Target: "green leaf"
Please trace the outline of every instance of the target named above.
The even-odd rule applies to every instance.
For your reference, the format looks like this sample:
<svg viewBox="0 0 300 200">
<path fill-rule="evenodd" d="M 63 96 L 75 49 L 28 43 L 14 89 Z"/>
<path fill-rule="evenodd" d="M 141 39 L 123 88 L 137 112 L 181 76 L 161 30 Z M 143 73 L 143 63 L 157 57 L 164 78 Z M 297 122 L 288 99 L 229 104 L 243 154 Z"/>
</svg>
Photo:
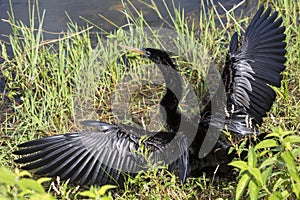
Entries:
<svg viewBox="0 0 300 200">
<path fill-rule="evenodd" d="M 296 157 L 300 155 L 300 148 L 295 148 L 297 149 L 293 149 L 292 152 L 293 156 Z"/>
<path fill-rule="evenodd" d="M 243 175 L 240 179 L 236 188 L 236 194 L 235 199 L 238 200 L 242 197 L 242 195 L 246 187 L 247 186 L 250 179 L 249 173 L 248 175 L 247 173 Z"/>
<path fill-rule="evenodd" d="M 93 199 L 95 199 L 97 196 L 94 192 L 90 191 L 86 190 L 88 191 L 79 192 L 78 194 L 82 196 L 89 197 Z"/>
<path fill-rule="evenodd" d="M 260 186 L 263 185 L 263 180 L 260 170 L 257 168 L 250 168 L 248 169 L 252 176 L 253 174 L 254 177 L 260 185 Z"/>
<path fill-rule="evenodd" d="M 280 127 L 276 127 L 272 129 L 272 133 L 267 135 L 265 138 L 272 137 L 282 138 L 293 133 L 293 131 L 282 131 L 284 130 Z"/>
<path fill-rule="evenodd" d="M 260 142 L 255 146 L 255 150 L 266 148 L 277 147 L 278 145 L 277 141 L 273 139 L 266 139 Z"/>
<path fill-rule="evenodd" d="M 284 142 L 295 143 L 300 143 L 300 136 L 296 135 L 289 135 L 291 136 L 286 136 L 283 140 Z"/>
<path fill-rule="evenodd" d="M 47 193 L 41 194 L 36 193 L 32 195 L 30 195 L 30 200 L 54 200 L 54 199 L 51 195 Z"/>
<path fill-rule="evenodd" d="M 231 146 L 228 151 L 228 154 L 231 154 L 235 149 Z"/>
<path fill-rule="evenodd" d="M 102 196 L 103 195 L 108 191 L 106 190 L 112 189 L 117 187 L 113 185 L 105 185 L 103 186 L 99 189 L 98 194 Z"/>
<path fill-rule="evenodd" d="M 256 155 L 253 147 L 250 147 L 248 151 L 248 166 L 252 168 L 255 168 L 257 163 L 257 157 Z"/>
<path fill-rule="evenodd" d="M 284 190 L 281 192 L 281 196 L 284 197 L 281 199 L 288 199 L 288 198 L 290 194 L 290 192 L 286 190 Z"/>
<path fill-rule="evenodd" d="M 25 170 L 22 171 L 17 174 L 21 177 L 28 176 L 28 177 L 32 177 L 32 175 L 30 174 L 31 173 Z"/>
<path fill-rule="evenodd" d="M 242 170 L 247 170 L 248 168 L 248 166 L 246 162 L 244 161 L 233 161 L 230 163 L 228 164 L 234 167 L 238 168 Z"/>
<path fill-rule="evenodd" d="M 293 182 L 292 189 L 295 194 L 298 200 L 300 197 L 300 184 L 294 184 Z"/>
<path fill-rule="evenodd" d="M 43 178 L 40 178 L 36 181 L 40 184 L 41 184 L 45 182 L 51 181 L 52 179 L 53 178 L 45 177 L 41 177 Z"/>
<path fill-rule="evenodd" d="M 26 178 L 22 178 L 24 179 L 19 180 L 17 184 L 18 184 L 23 191 L 30 190 L 40 193 L 41 193 L 41 194 L 45 192 L 43 187 L 36 181 L 32 179 Z"/>
<path fill-rule="evenodd" d="M 284 184 L 285 180 L 286 179 L 278 178 L 274 185 L 272 189 L 274 193 L 275 192 L 277 191 L 275 190 L 279 190 L 279 188 Z"/>
<path fill-rule="evenodd" d="M 262 163 L 259 167 L 261 170 L 265 168 L 266 167 L 271 166 L 269 165 L 274 165 L 275 164 L 277 159 L 274 157 L 270 157 L 272 158 L 268 158 L 262 162 Z"/>
<path fill-rule="evenodd" d="M 6 168 L 4 167 L 0 167 L 0 183 L 3 183 L 11 186 L 15 184 L 16 182 L 16 177 L 13 172 L 12 172 Z"/>
<path fill-rule="evenodd" d="M 269 177 L 270 177 L 272 172 L 273 166 L 271 166 L 269 167 L 262 172 L 263 187 L 264 186 L 266 186 L 267 181 Z"/>
<path fill-rule="evenodd" d="M 280 192 L 276 191 L 277 192 L 272 193 L 269 198 L 271 200 L 282 200 L 283 198 Z"/>
<path fill-rule="evenodd" d="M 260 150 L 259 154 L 258 152 L 258 157 L 263 157 L 271 151 L 269 150 Z"/>
<path fill-rule="evenodd" d="M 292 155 L 290 151 L 286 151 L 286 152 L 281 153 L 281 156 L 286 164 L 288 168 L 292 169 L 292 170 L 296 171 L 296 167 L 293 156 Z"/>
<path fill-rule="evenodd" d="M 300 179 L 298 174 L 297 171 L 295 163 L 294 158 L 291 153 L 292 152 L 288 151 L 281 154 L 281 155 L 283 159 L 287 166 L 289 175 L 300 185 Z"/>
<path fill-rule="evenodd" d="M 272 137 L 280 138 L 280 135 L 278 133 L 274 132 L 272 133 L 270 133 L 265 136 L 265 138 L 271 138 L 269 137 L 274 138 Z M 263 142 L 265 140 L 264 138 Z"/>
<path fill-rule="evenodd" d="M 171 186 L 175 184 L 171 182 L 166 182 L 166 184 L 164 184 L 163 188 L 166 189 L 166 188 Z"/>
<path fill-rule="evenodd" d="M 258 195 L 260 190 L 260 188 L 256 183 L 255 181 L 251 180 L 249 182 L 249 187 L 248 185 L 249 191 L 249 195 L 251 200 L 256 200 L 258 199 Z"/>
</svg>

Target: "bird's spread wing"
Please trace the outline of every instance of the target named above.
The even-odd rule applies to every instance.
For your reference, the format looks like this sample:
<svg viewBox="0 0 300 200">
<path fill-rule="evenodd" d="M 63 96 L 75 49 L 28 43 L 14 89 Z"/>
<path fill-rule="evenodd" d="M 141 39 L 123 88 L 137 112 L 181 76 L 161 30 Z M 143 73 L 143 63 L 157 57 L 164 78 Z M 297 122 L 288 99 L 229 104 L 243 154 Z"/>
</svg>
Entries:
<svg viewBox="0 0 300 200">
<path fill-rule="evenodd" d="M 52 177 L 60 176 L 62 180 L 70 179 L 70 182 L 78 182 L 82 185 L 87 184 L 97 184 L 99 185 L 111 183 L 120 183 L 123 179 L 122 172 L 135 173 L 148 167 L 144 156 L 140 153 L 141 139 L 139 135 L 130 133 L 135 129 L 127 130 L 123 129 L 118 126 L 113 125 L 102 122 L 88 122 L 88 124 L 96 127 L 98 131 L 90 132 L 78 132 L 52 136 L 27 142 L 19 145 L 20 150 L 14 152 L 14 154 L 25 156 L 15 161 L 19 163 L 26 163 L 23 169 L 29 170 L 34 169 L 38 169 L 37 174 L 41 174 L 48 175 Z M 155 134 L 143 141 L 144 147 L 149 148 L 151 153 L 153 153 L 152 158 L 155 161 L 163 160 L 165 155 L 164 149 L 167 145 L 169 141 L 162 141 L 162 138 L 156 139 L 160 135 Z M 173 147 L 182 149 L 182 155 L 187 148 L 182 146 L 182 142 L 177 141 L 178 147 Z M 171 132 L 167 132 L 167 134 L 176 135 Z M 163 134 L 162 132 L 157 134 Z"/>
<path fill-rule="evenodd" d="M 227 94 L 227 102 L 226 109 L 227 115 L 225 122 L 229 131 L 240 134 L 247 134 L 256 132 L 256 127 L 262 123 L 262 119 L 270 109 L 275 99 L 276 94 L 270 86 L 280 87 L 282 76 L 280 73 L 286 68 L 284 64 L 286 60 L 285 56 L 286 50 L 285 36 L 284 32 L 285 28 L 282 24 L 282 18 L 277 18 L 278 12 L 271 13 L 270 7 L 263 13 L 265 7 L 261 6 L 246 30 L 239 47 L 238 36 L 236 32 L 231 39 L 229 53 L 227 57 L 227 64 L 222 75 L 224 80 Z"/>
</svg>

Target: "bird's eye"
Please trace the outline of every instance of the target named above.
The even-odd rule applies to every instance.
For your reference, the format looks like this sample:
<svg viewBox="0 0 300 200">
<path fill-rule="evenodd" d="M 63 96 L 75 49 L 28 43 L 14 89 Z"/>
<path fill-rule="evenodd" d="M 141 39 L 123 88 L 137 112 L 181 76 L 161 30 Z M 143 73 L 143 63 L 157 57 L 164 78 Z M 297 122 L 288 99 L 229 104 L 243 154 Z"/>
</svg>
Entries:
<svg viewBox="0 0 300 200">
<path fill-rule="evenodd" d="M 152 54 L 148 51 L 145 51 L 145 56 L 150 57 L 151 55 Z"/>
</svg>

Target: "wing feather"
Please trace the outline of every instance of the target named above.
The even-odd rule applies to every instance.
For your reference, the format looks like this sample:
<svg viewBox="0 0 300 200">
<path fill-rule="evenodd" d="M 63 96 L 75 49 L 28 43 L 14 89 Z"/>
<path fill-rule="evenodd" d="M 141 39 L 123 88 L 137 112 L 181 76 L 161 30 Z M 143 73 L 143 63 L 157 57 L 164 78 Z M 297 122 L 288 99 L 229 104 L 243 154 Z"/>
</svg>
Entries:
<svg viewBox="0 0 300 200">
<path fill-rule="evenodd" d="M 237 47 L 237 34 L 235 33 L 230 44 L 229 52 L 226 63 L 229 63 L 233 75 L 228 74 L 229 69 L 224 71 L 222 76 L 226 83 L 230 83 L 230 87 L 227 87 L 228 100 L 227 101 L 227 111 L 229 115 L 226 120 L 227 127 L 231 127 L 231 131 L 238 134 L 251 133 L 255 132 L 255 128 L 262 123 L 262 119 L 270 109 L 276 96 L 276 94 L 270 86 L 280 87 L 282 78 L 281 72 L 285 69 L 285 64 L 286 44 L 284 41 L 286 37 L 284 33 L 285 28 L 282 24 L 282 18 L 278 16 L 278 12 L 271 13 L 271 9 L 270 5 L 265 11 L 262 5 L 247 28 L 243 37 L 240 47 Z"/>
<path fill-rule="evenodd" d="M 63 179 L 70 179 L 70 182 L 80 183 L 81 185 L 90 184 L 96 184 L 119 183 L 122 179 L 121 172 L 136 172 L 144 169 L 146 162 L 141 155 L 136 152 L 139 150 L 139 136 L 132 134 L 132 130 L 137 131 L 136 127 L 128 131 L 114 125 L 110 125 L 102 122 L 98 122 L 97 131 L 76 133 L 69 133 L 62 135 L 52 136 L 27 142 L 20 145 L 21 149 L 13 153 L 24 156 L 15 162 L 27 164 L 22 169 L 38 169 L 36 173 L 41 174 L 48 175 L 52 177 L 59 176 Z M 164 154 L 163 148 L 169 143 L 162 138 L 155 138 L 170 132 L 160 132 L 153 135 L 149 140 L 145 140 L 145 146 L 153 151 L 153 158 L 162 159 Z M 181 143 L 178 141 L 179 149 L 187 150 L 187 147 L 180 147 Z M 171 131 L 171 137 L 176 135 Z"/>
</svg>

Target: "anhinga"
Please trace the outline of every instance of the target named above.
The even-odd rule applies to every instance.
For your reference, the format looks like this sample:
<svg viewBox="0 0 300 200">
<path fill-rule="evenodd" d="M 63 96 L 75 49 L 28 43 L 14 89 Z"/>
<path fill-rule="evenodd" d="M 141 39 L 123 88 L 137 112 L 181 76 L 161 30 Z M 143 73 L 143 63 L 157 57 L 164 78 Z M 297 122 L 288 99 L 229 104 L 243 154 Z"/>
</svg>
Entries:
<svg viewBox="0 0 300 200">
<path fill-rule="evenodd" d="M 234 134 L 243 135 L 257 133 L 257 127 L 262 124 L 262 119 L 270 109 L 276 96 L 271 86 L 279 87 L 282 79 L 281 73 L 285 68 L 285 28 L 282 24 L 282 18 L 277 18 L 278 12 L 271 13 L 270 7 L 263 13 L 265 7 L 261 6 L 246 30 L 240 42 L 236 33 L 232 36 L 224 70 L 222 76 L 228 101 L 221 109 L 226 110 L 225 123 L 220 123 L 219 119 L 211 119 L 209 115 L 201 115 L 201 123 L 194 122 L 179 112 L 178 105 L 181 98 L 182 85 L 180 76 L 176 71 L 176 66 L 172 61 L 168 53 L 161 50 L 149 48 L 135 50 L 152 61 L 157 63 L 166 81 L 167 90 L 160 103 L 166 114 L 166 125 L 169 131 L 156 133 L 144 132 L 148 137 L 142 143 L 153 152 L 155 160 L 159 161 L 165 154 L 164 150 L 168 147 L 171 141 L 175 139 L 175 148 L 180 149 L 180 156 L 178 162 L 179 176 L 183 182 L 189 173 L 189 148 L 186 143 L 187 131 L 179 129 L 179 124 L 193 127 L 199 131 L 191 147 L 193 156 L 197 156 L 208 126 L 214 126 L 221 131 L 225 129 Z M 53 177 L 58 176 L 62 179 L 68 179 L 72 182 L 78 182 L 82 184 L 102 184 L 118 182 L 122 181 L 121 171 L 131 172 L 143 169 L 144 161 L 135 151 L 139 150 L 140 141 L 143 130 L 121 124 L 115 125 L 99 122 L 87 121 L 86 124 L 96 126 L 98 131 L 70 133 L 52 136 L 19 144 L 20 150 L 13 153 L 25 156 L 15 161 L 19 163 L 27 163 L 21 168 L 29 170 L 38 168 L 37 174 L 45 174 Z M 210 103 L 204 112 L 210 110 Z M 174 165 L 175 161 L 167 164 Z M 198 168 L 203 166 L 192 166 Z"/>
</svg>

